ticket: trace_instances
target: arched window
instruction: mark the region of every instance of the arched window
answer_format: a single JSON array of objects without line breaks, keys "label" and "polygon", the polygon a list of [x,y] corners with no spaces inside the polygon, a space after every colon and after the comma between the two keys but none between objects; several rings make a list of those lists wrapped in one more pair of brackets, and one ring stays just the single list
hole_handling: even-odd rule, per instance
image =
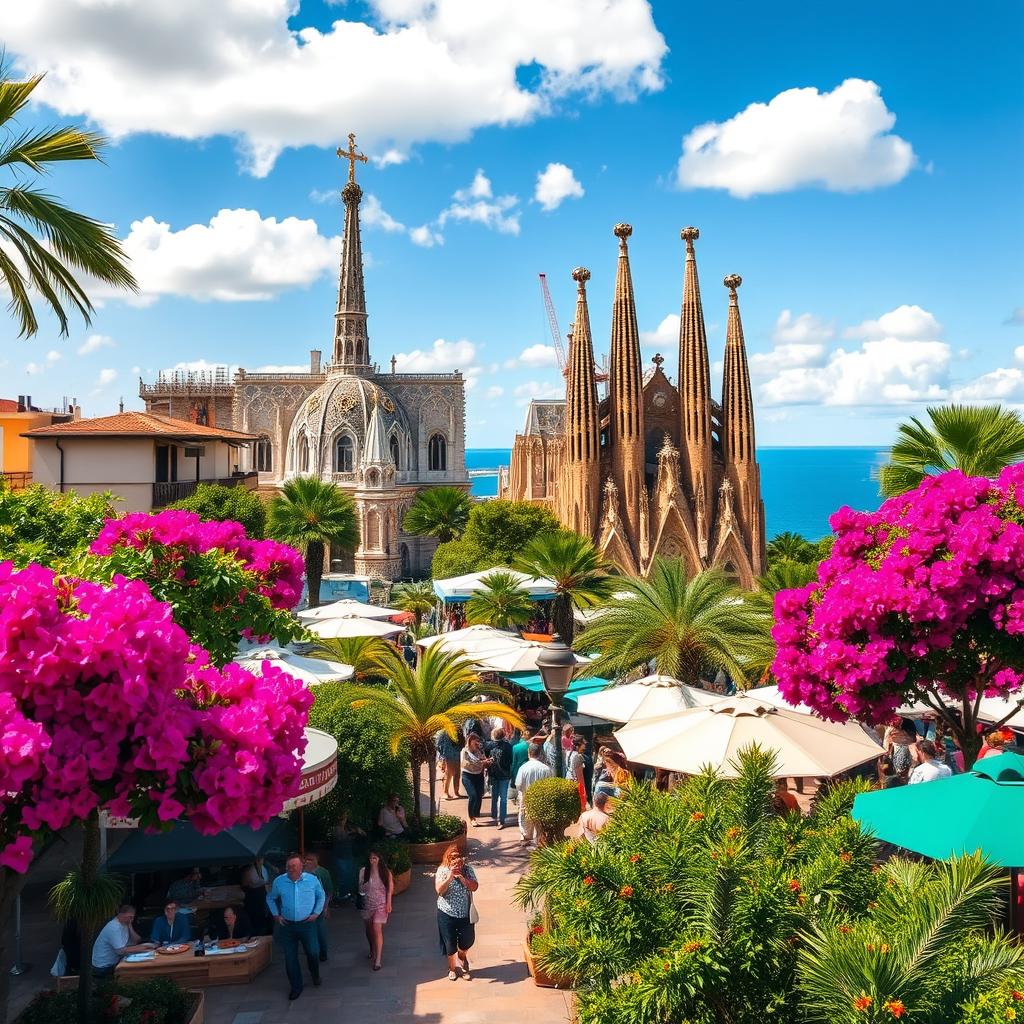
[{"label": "arched window", "polygon": [[392,434],[389,441],[389,445],[391,458],[396,470],[400,468],[400,445],[397,435]]},{"label": "arched window", "polygon": [[346,434],[342,434],[337,438],[335,446],[335,472],[352,472],[354,467],[354,442],[350,435]]},{"label": "arched window", "polygon": [[447,467],[447,445],[446,440],[442,434],[435,434],[430,437],[428,445],[428,464],[429,470],[436,471],[445,471]]},{"label": "arched window", "polygon": [[376,470],[372,469],[366,473],[366,487],[377,487],[379,484],[379,476]]},{"label": "arched window", "polygon": [[267,437],[262,437],[256,442],[254,455],[255,463],[255,467],[258,472],[271,472],[273,467],[272,456],[272,446],[270,441]]},{"label": "arched window", "polygon": [[303,433],[297,438],[297,453],[298,471],[301,473],[308,473],[310,460],[309,443],[307,436]]}]

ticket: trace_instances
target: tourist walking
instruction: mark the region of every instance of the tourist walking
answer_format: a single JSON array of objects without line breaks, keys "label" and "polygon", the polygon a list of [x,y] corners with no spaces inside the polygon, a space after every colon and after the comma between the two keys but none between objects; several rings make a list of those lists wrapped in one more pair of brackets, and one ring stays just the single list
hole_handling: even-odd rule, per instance
[{"label": "tourist walking", "polygon": [[507,811],[508,790],[510,785],[513,747],[505,737],[505,731],[501,726],[492,731],[492,740],[486,749],[490,764],[487,772],[491,793],[491,818],[496,820],[498,830],[503,829]]},{"label": "tourist walking", "polygon": [[328,946],[326,922],[330,915],[330,905],[334,895],[334,883],[330,872],[319,864],[319,860],[316,854],[307,853],[304,858],[304,868],[306,872],[313,875],[320,881],[325,893],[325,900],[323,908],[316,922],[320,962],[326,962],[328,958]]},{"label": "tourist walking", "polygon": [[[510,772],[511,788],[514,790],[515,781],[519,768],[527,762],[530,740],[527,733],[522,733],[512,747],[512,761]],[[518,793],[514,797],[518,803]]]},{"label": "tourist walking", "polygon": [[952,777],[952,769],[945,763],[944,756],[940,756],[934,741],[926,739],[917,744],[921,754],[924,759],[921,764],[917,765],[910,774],[908,785],[927,782]]},{"label": "tourist walking", "polygon": [[472,826],[478,826],[484,792],[484,773],[490,763],[484,752],[481,738],[475,733],[469,736],[465,746],[461,752],[461,779],[467,795],[468,801],[467,813]]},{"label": "tourist walking", "polygon": [[369,950],[369,959],[373,962],[373,971],[380,970],[383,945],[383,927],[387,922],[391,913],[394,886],[392,874],[378,850],[371,850],[366,864],[359,875],[359,889],[362,905],[361,914],[364,924]]},{"label": "tourist walking", "polygon": [[525,808],[525,797],[528,790],[537,780],[553,777],[553,769],[545,762],[543,747],[538,743],[530,743],[527,763],[520,768],[515,780],[515,784],[518,795],[518,821],[522,844],[536,843],[540,831],[536,824],[527,818]]},{"label": "tourist walking", "polygon": [[336,895],[338,902],[348,900],[356,890],[356,870],[354,858],[354,836],[358,831],[349,828],[347,810],[341,814],[336,826],[334,841],[332,848],[332,855],[337,881]]},{"label": "tourist walking", "polygon": [[310,975],[315,987],[321,984],[316,922],[325,904],[325,891],[316,876],[303,871],[303,858],[296,852],[287,857],[285,874],[275,878],[266,901],[269,911],[279,926],[279,935],[284,949],[285,967],[290,985],[289,1000],[296,1000],[303,992],[303,978],[298,956],[299,945],[305,951]]},{"label": "tourist walking", "polygon": [[440,730],[434,739],[438,756],[441,763],[444,781],[444,791],[446,800],[461,799],[460,784],[460,757],[464,742],[461,733],[454,741],[445,730]]},{"label": "tourist walking", "polygon": [[475,872],[466,862],[457,846],[452,845],[445,852],[435,877],[435,889],[437,893],[437,915],[441,949],[448,962],[448,980],[457,981],[456,961],[457,957],[464,978],[469,981],[471,973],[468,951],[475,943],[475,925],[477,917],[473,903],[473,894],[479,887]]}]

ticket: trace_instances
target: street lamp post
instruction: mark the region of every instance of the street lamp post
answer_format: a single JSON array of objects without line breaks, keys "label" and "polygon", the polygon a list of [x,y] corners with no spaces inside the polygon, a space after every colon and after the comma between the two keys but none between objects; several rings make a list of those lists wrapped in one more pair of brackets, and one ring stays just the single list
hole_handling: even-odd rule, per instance
[{"label": "street lamp post", "polygon": [[550,703],[555,759],[554,771],[557,778],[562,776],[563,753],[560,726],[560,712],[564,698],[569,689],[577,660],[569,648],[556,633],[537,658],[537,666],[546,693]]}]

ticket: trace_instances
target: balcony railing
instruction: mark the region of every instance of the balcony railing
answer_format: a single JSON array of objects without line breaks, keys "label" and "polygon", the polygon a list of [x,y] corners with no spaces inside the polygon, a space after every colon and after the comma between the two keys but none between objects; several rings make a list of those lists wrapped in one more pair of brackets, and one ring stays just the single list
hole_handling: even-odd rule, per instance
[{"label": "balcony railing", "polygon": [[32,482],[32,474],[29,472],[0,472],[0,482],[4,488],[14,491],[22,490],[28,487]]},{"label": "balcony railing", "polygon": [[258,473],[254,471],[225,478],[195,481],[157,482],[153,483],[153,497],[152,504],[154,508],[159,508],[171,503],[191,496],[200,484],[207,484],[231,487],[243,487],[248,490],[255,490],[258,484]]}]

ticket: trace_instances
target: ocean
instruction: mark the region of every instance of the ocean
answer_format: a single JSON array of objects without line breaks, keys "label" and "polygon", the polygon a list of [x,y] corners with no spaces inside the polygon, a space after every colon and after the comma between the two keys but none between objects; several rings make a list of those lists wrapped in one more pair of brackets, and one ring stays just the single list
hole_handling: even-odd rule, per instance
[{"label": "ocean", "polygon": [[[877,480],[873,477],[886,458],[885,449],[852,447],[766,447],[758,449],[768,538],[785,531],[797,532],[810,539],[816,539],[829,532],[828,517],[844,504],[859,509],[875,509],[880,503]],[[466,452],[467,469],[472,473],[472,494],[479,497],[494,497],[497,492],[497,468],[509,463],[510,449],[471,449]]]}]

